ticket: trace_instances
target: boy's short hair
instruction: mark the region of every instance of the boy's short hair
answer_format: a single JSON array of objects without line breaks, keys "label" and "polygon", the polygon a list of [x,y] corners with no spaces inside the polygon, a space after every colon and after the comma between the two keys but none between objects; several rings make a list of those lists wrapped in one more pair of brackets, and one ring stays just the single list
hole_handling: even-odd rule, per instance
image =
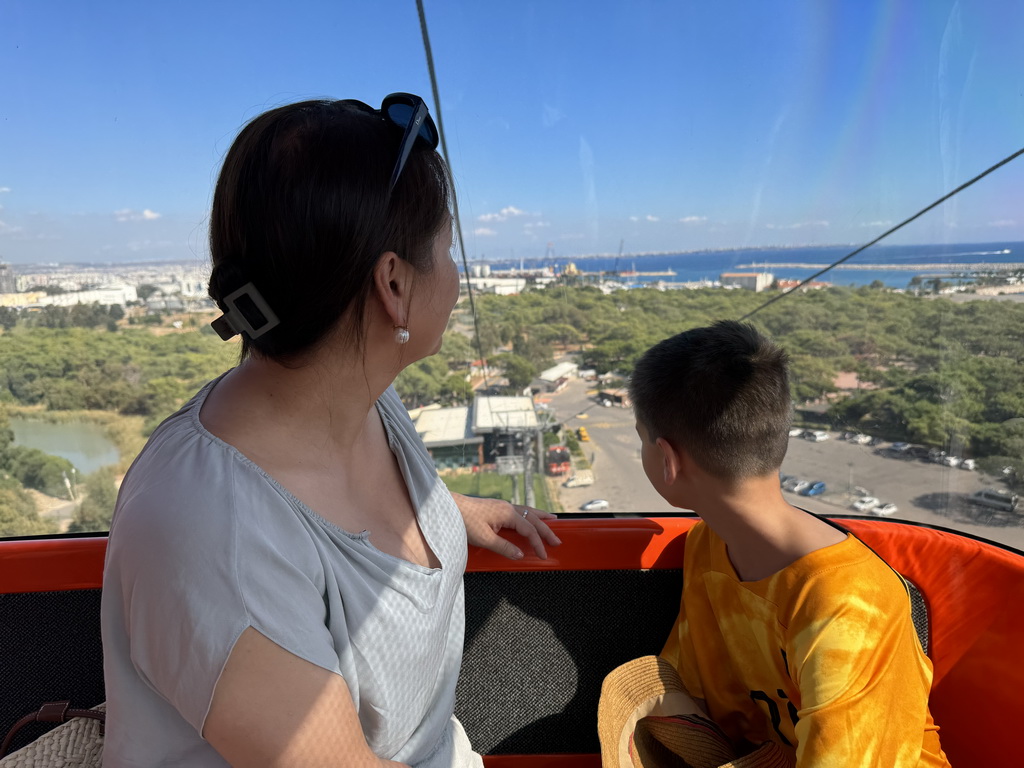
[{"label": "boy's short hair", "polygon": [[731,321],[720,321],[708,327],[695,328],[659,342],[644,353],[634,368],[629,387],[636,418],[644,427],[651,442],[662,436],[676,447],[684,448],[701,468],[720,479],[735,480],[766,475],[778,470],[786,454],[792,410],[788,379],[788,357],[786,352],[758,332],[752,325]]}]

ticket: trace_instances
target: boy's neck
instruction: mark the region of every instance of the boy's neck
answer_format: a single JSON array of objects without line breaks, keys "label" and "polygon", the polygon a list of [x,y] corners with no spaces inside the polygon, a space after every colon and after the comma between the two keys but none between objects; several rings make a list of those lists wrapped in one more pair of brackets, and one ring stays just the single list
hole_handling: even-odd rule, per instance
[{"label": "boy's neck", "polygon": [[692,507],[715,533],[725,542],[731,563],[742,581],[757,581],[775,574],[807,554],[845,540],[846,534],[814,516],[789,504],[783,497],[775,475],[722,484],[693,499]]}]

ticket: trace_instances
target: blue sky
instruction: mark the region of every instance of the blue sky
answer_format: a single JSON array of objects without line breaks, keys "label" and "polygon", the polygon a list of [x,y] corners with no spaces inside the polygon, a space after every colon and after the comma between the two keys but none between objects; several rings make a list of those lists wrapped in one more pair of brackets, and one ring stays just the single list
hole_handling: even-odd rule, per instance
[{"label": "blue sky", "polygon": [[[1013,0],[711,2],[623,1],[494,3],[475,0],[425,0],[468,255],[498,258],[614,252],[668,251],[720,247],[864,242],[1024,144],[1024,4]],[[206,217],[220,160],[242,123],[272,106],[309,97],[359,98],[376,105],[388,91],[431,93],[414,1],[249,3],[201,2],[149,3],[0,0],[0,260],[10,262],[206,259]],[[1024,241],[1024,157],[898,235],[893,243]]]}]

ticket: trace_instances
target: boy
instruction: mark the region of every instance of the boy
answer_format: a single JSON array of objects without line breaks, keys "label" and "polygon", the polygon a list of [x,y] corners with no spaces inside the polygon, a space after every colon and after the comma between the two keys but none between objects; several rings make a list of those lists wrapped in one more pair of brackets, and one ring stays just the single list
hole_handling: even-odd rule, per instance
[{"label": "boy", "polygon": [[654,345],[637,363],[630,385],[645,472],[656,490],[674,506],[695,510],[702,519],[687,535],[681,612],[661,655],[678,670],[684,685],[741,751],[772,739],[800,766],[948,766],[927,704],[933,671],[913,627],[907,588],[900,577],[865,545],[842,529],[785,502],[777,476],[787,449],[791,410],[786,353],[747,324],[725,321],[690,330]]}]

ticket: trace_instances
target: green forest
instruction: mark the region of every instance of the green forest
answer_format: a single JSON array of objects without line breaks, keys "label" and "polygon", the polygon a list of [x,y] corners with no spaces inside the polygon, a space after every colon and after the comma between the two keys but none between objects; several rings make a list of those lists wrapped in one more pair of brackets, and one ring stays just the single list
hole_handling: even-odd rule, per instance
[{"label": "green forest", "polygon": [[[989,460],[986,464],[1022,468],[1024,453],[1024,303],[977,300],[958,303],[946,298],[921,297],[877,287],[823,289],[790,295],[755,313],[749,321],[787,348],[791,359],[793,400],[797,404],[816,402],[829,405],[827,416],[835,428],[865,432],[892,441],[902,440]],[[481,350],[492,360],[510,360],[535,372],[552,364],[554,351],[575,353],[582,367],[628,376],[637,358],[653,343],[686,329],[724,319],[738,319],[763,305],[772,295],[716,289],[685,291],[632,290],[605,294],[595,288],[554,286],[513,297],[483,296],[478,299]],[[839,393],[834,385],[837,373],[854,371],[864,386],[855,393]]]},{"label": "green forest", "polygon": [[[826,289],[791,295],[756,313],[750,321],[783,345],[791,355],[793,402],[825,404],[833,426],[942,449],[981,460],[991,467],[1014,466],[1017,484],[1024,464],[1024,303],[920,297],[876,287]],[[60,496],[67,461],[14,445],[4,409],[19,413],[100,412],[139,424],[139,441],[204,383],[237,362],[238,348],[208,332],[133,324],[104,308],[89,312],[80,308],[26,318],[4,311],[0,331],[0,535],[47,532],[48,523],[38,519],[25,487]],[[771,295],[718,289],[667,291],[643,289],[604,294],[595,287],[554,285],[513,296],[477,296],[479,336],[464,301],[457,309],[439,355],[414,363],[400,374],[395,387],[409,407],[430,403],[465,404],[474,396],[468,366],[482,356],[517,388],[525,387],[558,356],[571,355],[582,367],[627,378],[637,358],[652,344],[681,330],[721,319],[737,319],[761,306]],[[102,527],[112,476],[92,482],[74,525]],[[864,388],[852,393],[837,393],[834,380],[839,372],[856,372]]]}]

